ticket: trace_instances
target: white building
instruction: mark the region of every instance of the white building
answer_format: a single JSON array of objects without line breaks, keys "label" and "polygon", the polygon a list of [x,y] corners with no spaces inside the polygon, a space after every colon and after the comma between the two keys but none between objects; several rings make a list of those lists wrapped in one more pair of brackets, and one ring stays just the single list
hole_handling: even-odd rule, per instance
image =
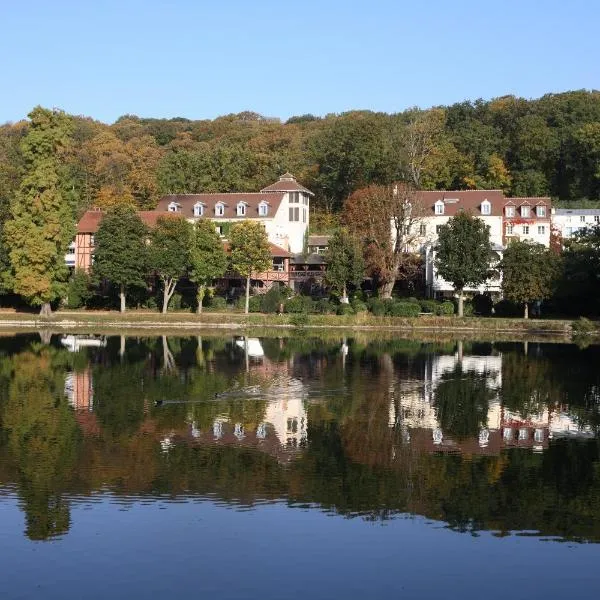
[{"label": "white building", "polygon": [[164,212],[179,213],[192,222],[201,218],[209,219],[214,222],[220,234],[226,239],[229,227],[236,222],[248,219],[256,220],[263,223],[270,242],[292,253],[302,253],[310,220],[310,199],[313,193],[298,183],[293,175],[286,173],[275,183],[264,188],[257,193],[249,193],[181,194],[164,196],[159,202],[156,212]]},{"label": "white building", "polygon": [[554,227],[562,239],[569,239],[576,233],[589,227],[600,225],[600,209],[579,209],[581,208],[565,209],[557,208],[552,210],[552,222]]}]

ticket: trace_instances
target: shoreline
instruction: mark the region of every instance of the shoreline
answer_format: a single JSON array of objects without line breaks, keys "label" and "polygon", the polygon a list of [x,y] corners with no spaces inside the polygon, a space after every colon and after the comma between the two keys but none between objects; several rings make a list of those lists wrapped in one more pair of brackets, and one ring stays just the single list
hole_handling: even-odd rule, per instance
[{"label": "shoreline", "polygon": [[[326,331],[341,331],[394,333],[430,336],[437,334],[443,336],[448,334],[511,337],[518,339],[525,337],[558,338],[564,341],[571,341],[574,335],[572,321],[566,320],[478,317],[441,317],[424,315],[412,318],[394,317],[377,317],[369,314],[347,315],[301,315],[292,314],[274,315],[258,313],[221,313],[205,312],[201,314],[175,312],[164,315],[153,312],[130,311],[123,314],[109,311],[58,311],[49,318],[42,318],[35,313],[0,312],[0,329],[8,332],[53,330],[57,332],[82,331],[112,332],[133,330],[153,332],[167,331],[195,333],[199,331],[237,331],[263,329],[284,332],[312,331],[316,333]],[[584,336],[591,341],[598,338],[600,331],[597,325],[592,334]]]}]

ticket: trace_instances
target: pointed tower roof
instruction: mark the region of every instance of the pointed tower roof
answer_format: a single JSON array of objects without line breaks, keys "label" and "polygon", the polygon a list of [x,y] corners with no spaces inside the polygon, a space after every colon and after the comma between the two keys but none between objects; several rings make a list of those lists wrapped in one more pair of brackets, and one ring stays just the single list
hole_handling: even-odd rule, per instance
[{"label": "pointed tower roof", "polygon": [[314,196],[312,192],[297,182],[296,178],[291,173],[287,172],[280,176],[278,181],[260,190],[261,193],[270,192],[281,192],[300,191]]}]

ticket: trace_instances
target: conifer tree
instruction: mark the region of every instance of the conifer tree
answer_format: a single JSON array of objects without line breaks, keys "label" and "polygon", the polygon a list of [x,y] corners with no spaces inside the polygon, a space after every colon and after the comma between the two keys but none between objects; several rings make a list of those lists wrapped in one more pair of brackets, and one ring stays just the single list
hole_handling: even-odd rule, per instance
[{"label": "conifer tree", "polygon": [[10,218],[4,227],[4,239],[9,248],[11,271],[8,282],[15,293],[19,294],[33,306],[41,307],[40,314],[47,317],[51,312],[51,302],[64,297],[69,273],[64,257],[74,234],[74,220],[68,203],[61,190],[61,155],[69,145],[71,124],[64,112],[37,107],[28,115],[31,121],[29,130],[22,142],[22,152],[26,162],[26,171],[18,191],[10,205]]}]

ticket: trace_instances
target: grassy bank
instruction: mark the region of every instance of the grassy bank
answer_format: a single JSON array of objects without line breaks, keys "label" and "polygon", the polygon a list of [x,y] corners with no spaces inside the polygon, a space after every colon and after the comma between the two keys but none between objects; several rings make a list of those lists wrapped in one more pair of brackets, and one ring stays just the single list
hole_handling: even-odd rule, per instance
[{"label": "grassy bank", "polygon": [[[533,336],[548,336],[564,339],[570,338],[573,333],[572,322],[567,320],[466,317],[462,318],[442,316],[424,315],[414,318],[375,316],[368,313],[349,315],[248,314],[233,312],[208,312],[198,315],[187,312],[173,312],[165,315],[148,311],[129,311],[123,314],[107,311],[58,311],[48,319],[41,319],[38,314],[13,312],[0,312],[0,329],[24,328],[29,330],[46,329],[61,331],[84,329],[88,330],[119,331],[144,330],[194,331],[215,329],[236,330],[252,328],[279,330],[299,329],[330,330],[381,330],[396,331],[414,335],[438,333],[490,335]],[[586,336],[599,336],[600,330],[597,323],[593,323],[590,331],[586,332]]]}]

